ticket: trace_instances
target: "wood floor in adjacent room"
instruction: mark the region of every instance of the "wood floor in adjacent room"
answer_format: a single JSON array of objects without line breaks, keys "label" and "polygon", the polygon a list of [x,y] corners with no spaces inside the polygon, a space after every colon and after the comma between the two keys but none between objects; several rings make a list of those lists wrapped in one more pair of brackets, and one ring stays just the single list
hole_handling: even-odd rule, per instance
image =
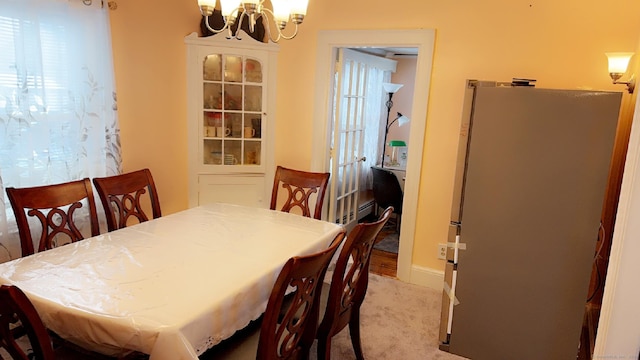
[{"label": "wood floor in adjacent room", "polygon": [[393,253],[379,250],[373,248],[370,263],[370,272],[378,275],[395,278],[397,277],[397,262],[398,254]]}]

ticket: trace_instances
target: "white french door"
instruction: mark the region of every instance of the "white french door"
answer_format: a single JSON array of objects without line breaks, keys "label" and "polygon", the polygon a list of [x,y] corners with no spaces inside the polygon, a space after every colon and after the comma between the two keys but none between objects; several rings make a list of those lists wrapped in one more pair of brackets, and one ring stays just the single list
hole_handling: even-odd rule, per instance
[{"label": "white french door", "polygon": [[377,148],[365,150],[365,131],[374,132],[374,138],[378,137],[380,126],[380,110],[383,105],[383,96],[382,84],[384,71],[394,71],[397,62],[344,48],[339,48],[335,70],[334,98],[330,160],[331,177],[329,193],[329,220],[342,224],[349,230],[357,224],[358,218],[359,192],[363,184],[361,172],[377,155]]}]

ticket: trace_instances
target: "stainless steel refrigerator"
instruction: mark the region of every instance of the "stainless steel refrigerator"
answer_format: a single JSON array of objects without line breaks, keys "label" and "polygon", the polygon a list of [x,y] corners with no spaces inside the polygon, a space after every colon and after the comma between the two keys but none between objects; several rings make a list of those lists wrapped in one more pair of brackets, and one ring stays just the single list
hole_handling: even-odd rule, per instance
[{"label": "stainless steel refrigerator", "polygon": [[448,246],[440,335],[441,349],[475,360],[567,360],[576,358],[594,254],[622,95],[616,92],[541,89],[533,87],[503,86],[499,83],[469,80],[467,84]]}]

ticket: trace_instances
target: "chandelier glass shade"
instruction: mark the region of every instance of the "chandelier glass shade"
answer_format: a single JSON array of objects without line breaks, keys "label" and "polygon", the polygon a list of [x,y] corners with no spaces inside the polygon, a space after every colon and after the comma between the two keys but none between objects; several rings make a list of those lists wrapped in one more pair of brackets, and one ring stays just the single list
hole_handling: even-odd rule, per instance
[{"label": "chandelier glass shade", "polygon": [[[273,10],[266,7],[263,0],[220,0],[220,9],[224,22],[224,26],[219,29],[214,29],[209,22],[209,18],[213,13],[218,0],[198,0],[198,5],[203,16],[205,16],[205,23],[208,29],[214,33],[219,33],[227,30],[230,38],[237,38],[237,29],[234,34],[231,28],[236,22],[239,30],[244,20],[248,22],[250,32],[254,31],[257,18],[262,17],[265,24],[265,29],[271,41],[276,42],[282,39],[292,39],[297,35],[298,29],[298,25],[303,22],[307,10],[308,0],[270,0]],[[289,30],[288,23],[294,26],[293,30]],[[273,36],[272,31],[275,27],[277,36]],[[274,22],[272,26],[270,21]]]}]

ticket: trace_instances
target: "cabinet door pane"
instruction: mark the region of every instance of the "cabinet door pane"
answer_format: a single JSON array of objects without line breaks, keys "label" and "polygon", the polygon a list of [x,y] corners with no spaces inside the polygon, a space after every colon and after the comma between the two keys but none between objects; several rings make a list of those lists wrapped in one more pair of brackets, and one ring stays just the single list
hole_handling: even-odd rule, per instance
[{"label": "cabinet door pane", "polygon": [[262,83],[262,67],[260,62],[254,59],[246,59],[245,70],[246,82]]},{"label": "cabinet door pane", "polygon": [[222,79],[221,73],[222,75],[221,54],[213,54],[205,57],[203,68],[203,79],[213,81],[221,81]]},{"label": "cabinet door pane", "polygon": [[242,85],[225,84],[224,99],[225,102],[223,107],[227,110],[242,110]]},{"label": "cabinet door pane", "polygon": [[244,144],[245,144],[244,161],[243,161],[245,165],[260,165],[261,155],[261,141],[245,141]]},{"label": "cabinet door pane", "polygon": [[215,140],[205,139],[203,145],[203,164],[219,165],[223,164],[222,163],[222,140]]},{"label": "cabinet door pane", "polygon": [[258,86],[246,85],[245,88],[245,111],[261,111],[262,103],[262,87]]},{"label": "cabinet door pane", "polygon": [[229,138],[241,138],[243,129],[242,126],[242,113],[225,113],[225,127],[230,130],[227,130]]},{"label": "cabinet door pane", "polygon": [[224,76],[224,80],[230,82],[242,82],[243,77],[242,76],[242,57],[238,56],[231,56],[227,55],[225,58]]},{"label": "cabinet door pane", "polygon": [[228,140],[224,142],[224,150],[223,159],[224,165],[240,165],[242,160],[241,153],[241,141],[237,140]]},{"label": "cabinet door pane", "polygon": [[253,134],[252,138],[257,139],[263,138],[262,137],[262,120],[261,115],[257,114],[248,114],[245,121],[245,126],[251,126],[253,130]]},{"label": "cabinet door pane", "polygon": [[222,109],[222,85],[219,83],[204,83],[203,88],[203,105],[205,109],[214,109],[218,110]]}]

